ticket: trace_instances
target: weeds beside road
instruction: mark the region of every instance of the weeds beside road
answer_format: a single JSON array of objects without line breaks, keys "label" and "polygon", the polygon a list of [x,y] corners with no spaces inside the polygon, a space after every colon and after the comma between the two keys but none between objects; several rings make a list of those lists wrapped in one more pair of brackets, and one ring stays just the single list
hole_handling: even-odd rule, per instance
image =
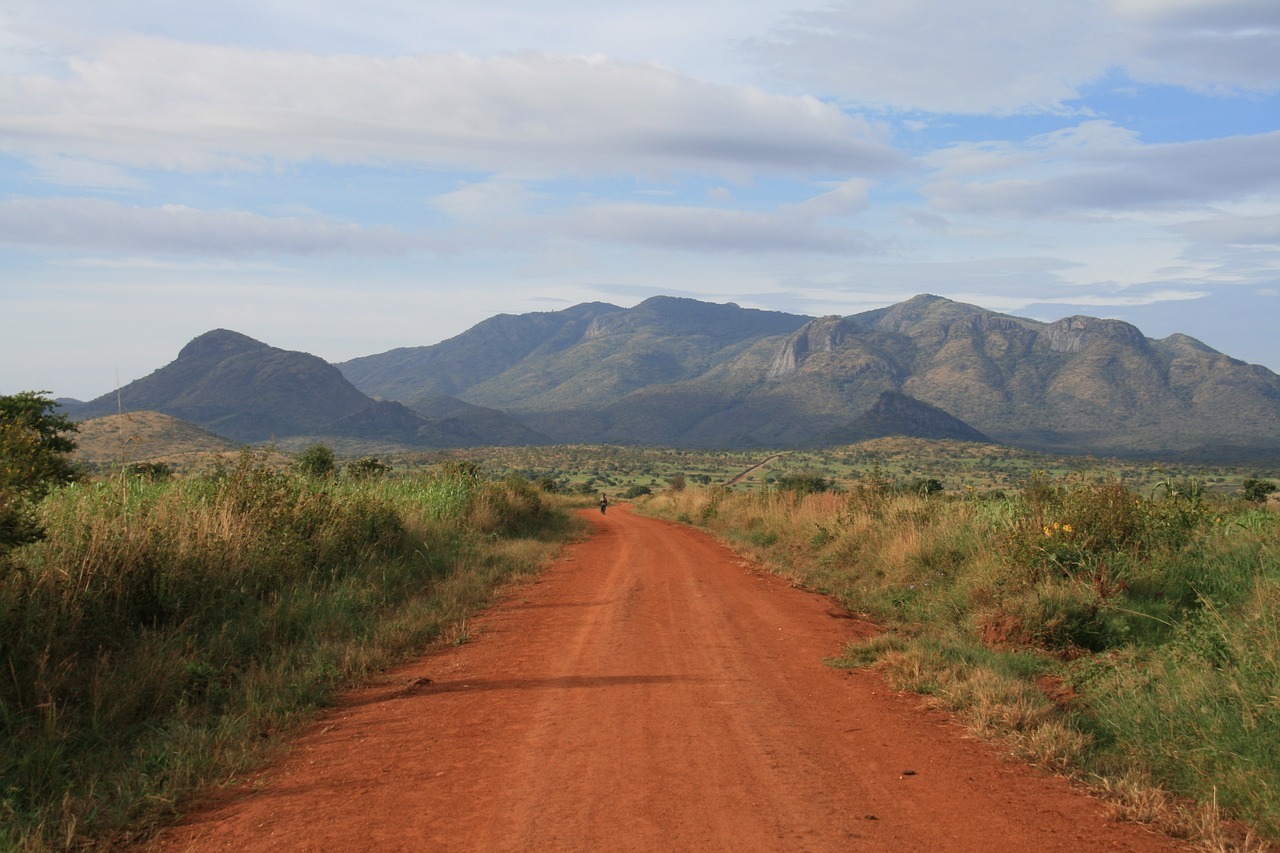
[{"label": "weeds beside road", "polygon": [[1174,481],[1149,495],[1136,494],[1114,481],[1036,477],[1016,496],[902,494],[869,477],[847,492],[801,495],[791,491],[740,493],[721,489],[668,491],[646,504],[648,512],[704,526],[809,588],[829,593],[854,610],[871,614],[888,629],[879,637],[848,650],[843,665],[878,667],[897,685],[926,694],[987,736],[1003,738],[1022,756],[1102,788],[1126,814],[1211,848],[1237,845],[1218,817],[1244,819],[1269,839],[1280,835],[1280,515],[1244,501],[1216,498]]},{"label": "weeds beside road", "polygon": [[410,478],[338,482],[282,473],[246,451],[237,465],[200,477],[156,483],[128,476],[58,488],[40,508],[48,538],[13,552],[0,570],[0,742],[0,848],[61,848],[111,838],[118,842],[181,808],[202,785],[233,779],[263,759],[276,733],[309,716],[341,687],[439,639],[486,601],[496,584],[547,561],[569,532],[569,517],[524,481],[486,482],[466,463]]}]

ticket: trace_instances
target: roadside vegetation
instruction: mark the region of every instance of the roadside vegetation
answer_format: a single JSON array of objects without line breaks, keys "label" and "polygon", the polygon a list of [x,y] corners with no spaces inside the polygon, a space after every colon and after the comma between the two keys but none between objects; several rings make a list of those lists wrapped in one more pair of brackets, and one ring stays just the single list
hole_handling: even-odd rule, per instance
[{"label": "roadside vegetation", "polygon": [[72,464],[75,431],[46,396],[30,392],[0,399],[0,752],[0,849],[123,845],[182,809],[207,785],[239,781],[278,745],[278,734],[315,713],[343,688],[434,642],[465,642],[465,616],[484,604],[496,584],[544,563],[574,530],[565,508],[598,495],[641,501],[646,511],[698,525],[885,626],[879,637],[849,649],[840,665],[877,667],[899,686],[921,692],[1033,761],[1078,776],[1109,795],[1119,811],[1210,847],[1236,843],[1221,817],[1240,817],[1270,839],[1280,838],[1280,530],[1273,493],[1277,472],[1201,466],[1164,466],[1027,453],[988,445],[884,439],[827,451],[731,452],[593,446],[490,448],[413,454],[368,446],[343,455],[324,445],[124,460],[133,439],[112,439],[122,457]]},{"label": "roadside vegetation", "polygon": [[926,477],[899,480],[874,469],[844,489],[825,477],[802,473],[753,492],[714,488],[666,489],[643,505],[648,512],[703,527],[807,587],[833,595],[853,611],[868,614],[886,630],[849,648],[837,665],[879,668],[897,687],[917,691],[961,716],[975,731],[1008,744],[1022,757],[1090,782],[1124,814],[1213,849],[1262,843],[1231,831],[1223,818],[1239,818],[1272,841],[1280,837],[1280,515],[1265,505],[1268,481],[1233,496],[1214,495],[1201,480],[1165,477],[1141,492],[1113,477],[1030,473],[1016,491],[986,492],[969,488],[943,493]]},{"label": "roadside vegetation", "polygon": [[572,530],[568,516],[525,480],[490,480],[476,464],[456,460],[418,472],[394,472],[376,459],[356,462],[343,473],[321,449],[302,456],[293,470],[283,470],[264,454],[245,450],[236,461],[178,479],[163,465],[134,464],[107,476],[77,480],[70,468],[36,464],[65,458],[73,435],[38,394],[22,416],[0,419],[0,520],[0,662],[0,849],[50,849],[123,845],[182,808],[205,786],[235,781],[267,756],[281,733],[332,701],[338,690],[436,642],[466,640],[464,618],[487,601],[495,585],[544,564]]}]

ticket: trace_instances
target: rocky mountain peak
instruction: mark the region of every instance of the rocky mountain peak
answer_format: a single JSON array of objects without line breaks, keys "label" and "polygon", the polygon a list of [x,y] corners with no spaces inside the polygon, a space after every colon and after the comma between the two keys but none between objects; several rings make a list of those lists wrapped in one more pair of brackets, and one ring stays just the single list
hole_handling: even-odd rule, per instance
[{"label": "rocky mountain peak", "polygon": [[238,332],[224,329],[216,329],[200,335],[192,340],[179,351],[178,359],[224,358],[243,353],[270,349],[270,346]]},{"label": "rocky mountain peak", "polygon": [[1051,351],[1062,353],[1078,353],[1097,340],[1110,340],[1142,350],[1147,350],[1147,340],[1140,330],[1130,324],[1117,320],[1095,318],[1077,315],[1059,320],[1049,325],[1043,330]]}]

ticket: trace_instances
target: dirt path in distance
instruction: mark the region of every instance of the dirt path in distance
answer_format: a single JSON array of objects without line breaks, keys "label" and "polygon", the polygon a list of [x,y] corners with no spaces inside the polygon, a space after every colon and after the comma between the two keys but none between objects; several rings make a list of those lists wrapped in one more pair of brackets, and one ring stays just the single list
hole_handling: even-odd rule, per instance
[{"label": "dirt path in distance", "polygon": [[749,467],[723,483],[724,486],[733,486],[744,480],[756,471],[772,463],[781,458],[782,454],[775,454]]},{"label": "dirt path in distance", "polygon": [[999,758],[991,747],[971,740],[945,714],[921,709],[918,698],[891,692],[874,673],[838,671],[822,664],[861,628],[828,600],[747,565],[700,531],[638,516],[616,506],[606,517],[592,511],[597,534],[568,550],[538,581],[510,588],[501,602],[470,623],[470,642],[425,657],[351,696],[299,738],[284,762],[262,774],[253,790],[191,817],[150,846],[167,851],[283,850],[636,851],[1142,851],[1178,849],[1167,839],[1105,817],[1104,807],[1062,780]]}]

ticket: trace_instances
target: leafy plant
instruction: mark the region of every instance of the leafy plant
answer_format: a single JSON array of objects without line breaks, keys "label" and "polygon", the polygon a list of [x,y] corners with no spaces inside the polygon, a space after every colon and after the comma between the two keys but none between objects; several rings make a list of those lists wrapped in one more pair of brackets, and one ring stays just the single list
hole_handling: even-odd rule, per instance
[{"label": "leafy plant", "polygon": [[1242,481],[1242,494],[1245,500],[1256,503],[1262,503],[1266,501],[1269,495],[1277,490],[1277,485],[1271,482],[1252,478],[1248,478]]},{"label": "leafy plant", "polygon": [[376,457],[369,456],[361,458],[347,464],[345,471],[347,477],[357,480],[375,479],[384,476],[390,471],[391,467]]},{"label": "leafy plant", "polygon": [[331,447],[325,444],[317,443],[306,448],[299,454],[296,464],[299,471],[304,475],[318,479],[333,478],[337,473],[336,455]]},{"label": "leafy plant", "polygon": [[0,560],[11,549],[39,539],[44,533],[35,513],[35,505],[53,486],[74,481],[79,474],[69,458],[76,445],[71,436],[78,428],[64,416],[55,412],[58,404],[47,396],[48,392],[25,391],[12,395],[0,396]]}]

